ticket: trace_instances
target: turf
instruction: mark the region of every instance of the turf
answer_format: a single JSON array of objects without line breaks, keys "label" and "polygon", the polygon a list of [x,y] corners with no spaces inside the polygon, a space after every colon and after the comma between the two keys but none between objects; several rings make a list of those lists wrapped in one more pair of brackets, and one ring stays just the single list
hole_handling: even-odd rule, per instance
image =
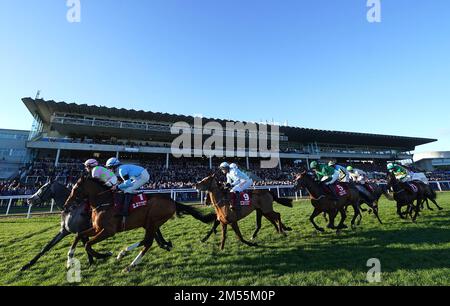
[{"label": "turf", "polygon": [[[285,223],[293,228],[286,238],[278,235],[270,223],[264,221],[257,241],[260,247],[252,248],[239,243],[230,227],[224,252],[219,250],[220,234],[213,235],[206,244],[199,241],[210,227],[187,216],[170,220],[162,227],[163,234],[174,243],[174,248],[170,253],[154,245],[137,268],[129,274],[121,272],[139,252],[133,251],[119,262],[114,257],[99,261],[88,269],[86,256],[82,247],[77,248],[76,258],[81,261],[81,283],[68,283],[65,266],[66,254],[73,237],[66,238],[28,271],[19,272],[20,267],[26,263],[59,231],[59,220],[57,216],[0,219],[0,285],[166,285],[170,286],[187,285],[382,285],[450,285],[450,193],[438,194],[438,201],[445,209],[441,211],[423,211],[415,224],[408,220],[401,220],[395,213],[395,204],[384,199],[380,203],[380,213],[384,224],[380,225],[372,215],[365,214],[361,225],[356,231],[346,230],[339,236],[329,229],[326,233],[317,234],[308,220],[312,207],[308,201],[295,202],[294,208],[288,208],[275,204],[275,209],[280,212]],[[143,229],[130,232],[122,233],[94,247],[97,251],[112,251],[116,255],[122,247],[141,240],[143,236]],[[381,283],[369,283],[365,277],[369,268],[366,264],[369,258],[378,258],[381,263]],[[254,230],[255,220],[254,214],[239,223],[245,237],[249,238]],[[321,225],[326,223],[320,215],[317,220]]]}]

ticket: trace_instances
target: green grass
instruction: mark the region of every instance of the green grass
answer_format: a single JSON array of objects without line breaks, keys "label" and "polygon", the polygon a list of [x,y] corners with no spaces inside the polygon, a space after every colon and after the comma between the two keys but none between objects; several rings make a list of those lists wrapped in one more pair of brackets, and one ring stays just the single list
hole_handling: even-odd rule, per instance
[{"label": "green grass", "polygon": [[[144,258],[143,262],[132,272],[127,274],[122,271],[138,253],[137,249],[119,262],[114,257],[96,262],[95,266],[88,268],[86,255],[82,247],[77,248],[76,256],[82,263],[82,282],[76,285],[310,285],[370,285],[366,279],[368,258],[377,258],[381,260],[382,280],[378,285],[450,285],[450,193],[437,195],[443,211],[424,211],[415,224],[408,220],[401,220],[395,213],[395,204],[384,199],[379,203],[383,225],[379,225],[372,215],[364,214],[363,222],[357,231],[346,230],[339,237],[332,231],[317,235],[308,219],[312,209],[310,203],[305,201],[297,202],[291,210],[276,204],[275,209],[280,212],[285,223],[294,229],[284,238],[277,234],[271,224],[264,220],[258,241],[260,248],[250,248],[238,242],[230,228],[224,252],[218,250],[220,234],[211,237],[204,245],[199,240],[209,230],[209,225],[202,224],[188,216],[169,220],[162,228],[164,235],[174,243],[174,249],[168,253],[154,245]],[[0,285],[67,285],[65,265],[67,251],[73,237],[68,237],[47,254],[29,271],[19,272],[20,267],[31,259],[59,230],[59,221],[56,215],[29,219],[19,218],[0,219]],[[116,255],[122,247],[141,240],[143,236],[143,229],[118,235],[95,246],[96,251],[111,251]],[[242,232],[247,239],[252,235],[256,218],[252,215],[240,223]],[[325,225],[323,218],[318,216],[318,223]],[[350,216],[354,213],[349,209]]]}]

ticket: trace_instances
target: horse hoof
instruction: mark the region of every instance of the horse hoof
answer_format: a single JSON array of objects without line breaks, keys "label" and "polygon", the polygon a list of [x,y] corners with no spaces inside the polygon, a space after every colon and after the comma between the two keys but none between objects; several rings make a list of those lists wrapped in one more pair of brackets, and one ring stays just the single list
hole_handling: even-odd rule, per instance
[{"label": "horse hoof", "polygon": [[116,258],[117,260],[121,260],[126,254],[126,252],[125,251],[121,251]]},{"label": "horse hoof", "polygon": [[437,208],[440,210],[443,210],[443,208],[441,207]]},{"label": "horse hoof", "polygon": [[292,228],[291,227],[287,227],[286,229],[285,227],[285,231],[292,231]]},{"label": "horse hoof", "polygon": [[20,272],[22,272],[27,270],[31,267],[28,265],[23,266],[20,270]]},{"label": "horse hoof", "polygon": [[130,273],[132,271],[132,267],[130,266],[126,267],[125,270],[124,268],[122,272],[125,273]]},{"label": "horse hoof", "polygon": [[325,229],[323,228],[318,228],[316,229],[320,232],[318,233],[324,233],[325,231]]}]

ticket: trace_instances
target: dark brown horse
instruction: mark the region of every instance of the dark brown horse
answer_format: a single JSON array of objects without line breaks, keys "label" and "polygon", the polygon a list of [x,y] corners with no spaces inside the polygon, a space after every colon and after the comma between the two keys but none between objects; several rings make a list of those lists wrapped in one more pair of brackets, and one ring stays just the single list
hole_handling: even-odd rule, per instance
[{"label": "dark brown horse", "polygon": [[83,232],[78,234],[76,239],[81,239],[85,237],[93,237],[85,245],[86,252],[95,258],[100,259],[110,257],[110,253],[101,254],[92,249],[93,245],[113,236],[119,232],[132,230],[140,228],[145,228],[145,238],[137,245],[145,247],[125,271],[129,271],[141,262],[142,258],[152,245],[157,230],[176,213],[185,213],[191,215],[196,219],[208,224],[214,220],[215,215],[211,214],[204,216],[196,209],[177,202],[164,195],[154,195],[149,198],[146,205],[138,208],[131,213],[124,228],[122,226],[121,218],[117,218],[117,212],[114,206],[114,197],[112,192],[102,184],[93,178],[83,176],[78,180],[66,202],[66,206],[76,199],[87,199],[92,208],[92,221],[93,227]]},{"label": "dark brown horse", "polygon": [[[314,210],[309,219],[317,231],[324,232],[324,229],[320,227],[315,223],[314,219],[322,213],[326,213],[330,216],[327,228],[336,229],[338,234],[342,228],[348,228],[344,223],[346,216],[346,206],[351,204],[355,212],[351,223],[353,228],[355,228],[355,220],[360,214],[359,207],[360,199],[358,189],[349,186],[347,194],[345,196],[341,196],[335,199],[329,194],[325,193],[325,192],[318,182],[315,181],[315,174],[303,170],[296,179],[295,188],[297,190],[304,188],[307,190],[311,198],[311,203],[314,208]],[[341,220],[337,227],[334,225],[334,221],[338,211],[341,216]]]},{"label": "dark brown horse", "polygon": [[[390,172],[387,175],[387,187],[392,190],[394,195],[393,197],[397,204],[397,213],[402,219],[406,219],[408,215],[411,217],[413,222],[415,222],[420,210],[421,205],[425,199],[426,188],[422,184],[418,183],[414,184],[418,190],[413,192],[410,187],[404,185],[408,183],[401,182],[395,178],[394,173]],[[406,211],[402,212],[402,207],[407,206]],[[416,201],[416,205],[414,205],[414,201]]]},{"label": "dark brown horse", "polygon": [[[279,198],[275,196],[270,192],[265,190],[251,190],[251,200],[252,202],[250,206],[242,206],[240,212],[239,218],[234,210],[230,209],[232,200],[228,191],[224,189],[218,181],[215,174],[206,177],[194,187],[200,191],[206,191],[216,211],[217,219],[222,226],[222,238],[220,247],[223,251],[225,243],[227,230],[227,226],[229,223],[240,241],[249,246],[257,246],[257,244],[247,241],[243,238],[238,225],[238,221],[246,217],[255,210],[257,211],[257,228],[252,236],[255,238],[261,226],[261,220],[262,216],[266,217],[270,222],[276,225],[277,232],[286,236],[285,229],[287,229],[282,222],[280,214],[273,210],[273,201],[288,207],[292,207],[292,200],[284,198]],[[204,240],[205,242],[214,230],[214,226]]]}]

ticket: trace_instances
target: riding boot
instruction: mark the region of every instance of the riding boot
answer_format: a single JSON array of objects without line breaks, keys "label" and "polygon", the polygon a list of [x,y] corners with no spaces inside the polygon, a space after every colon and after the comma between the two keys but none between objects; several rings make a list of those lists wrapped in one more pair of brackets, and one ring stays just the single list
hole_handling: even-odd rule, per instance
[{"label": "riding boot", "polygon": [[233,206],[236,213],[237,219],[240,219],[241,213],[240,196],[240,192],[238,191],[235,192],[235,197]]},{"label": "riding boot", "polygon": [[133,196],[133,194],[127,193],[125,193],[124,197],[124,201],[121,214],[122,216],[122,227],[125,228],[126,220],[129,214],[128,211],[129,211],[129,207],[131,203]]}]

